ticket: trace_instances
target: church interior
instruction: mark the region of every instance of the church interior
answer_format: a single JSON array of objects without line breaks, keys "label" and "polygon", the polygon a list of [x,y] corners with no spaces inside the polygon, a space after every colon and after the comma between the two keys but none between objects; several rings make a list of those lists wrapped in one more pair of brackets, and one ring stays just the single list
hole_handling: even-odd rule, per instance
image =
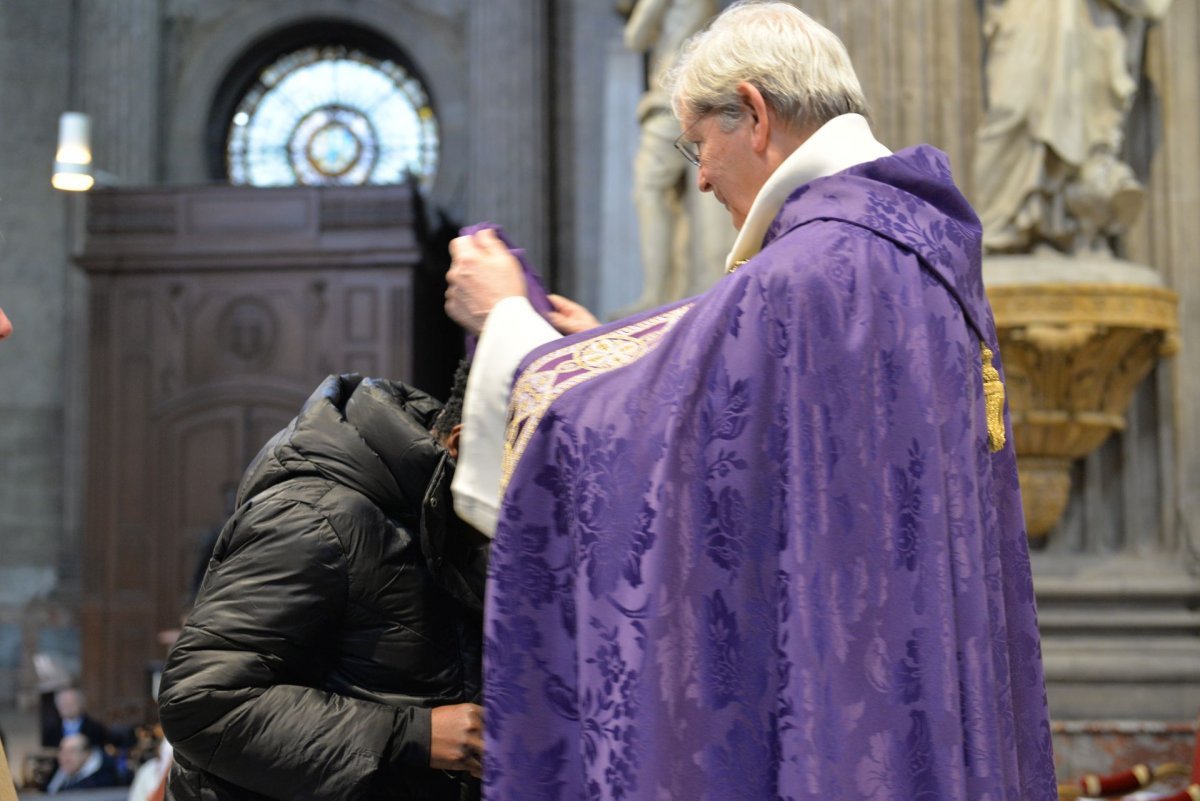
[{"label": "church interior", "polygon": [[[490,220],[523,249],[549,289],[580,301],[605,319],[700,292],[719,278],[734,232],[721,208],[696,190],[694,171],[672,161],[673,218],[659,221],[633,202],[649,120],[678,125],[646,107],[667,30],[661,19],[644,47],[628,30],[638,2],[601,0],[3,0],[0,10],[0,303],[16,330],[0,347],[0,728],[18,782],[46,763],[39,727],[55,690],[77,683],[93,716],[134,733],[155,723],[154,681],[246,464],[328,373],[354,372],[405,380],[444,397],[462,347],[458,329],[441,311],[448,242],[460,226]],[[955,179],[985,221],[984,277],[1004,353],[1031,553],[1059,779],[1193,760],[1200,700],[1200,270],[1200,8],[1193,0],[793,0],[844,40],[866,93],[876,136],[894,150],[926,142],[948,153]],[[1065,55],[1054,51],[1053,24],[1072,36],[1097,36]],[[1080,144],[1061,128],[1079,120],[1110,133]],[[709,16],[729,2],[677,3]],[[1016,185],[1035,167],[1041,177],[1033,191]],[[651,269],[651,240],[667,255]],[[1014,108],[1034,121],[1014,128]],[[654,268],[668,276],[650,293]]]}]

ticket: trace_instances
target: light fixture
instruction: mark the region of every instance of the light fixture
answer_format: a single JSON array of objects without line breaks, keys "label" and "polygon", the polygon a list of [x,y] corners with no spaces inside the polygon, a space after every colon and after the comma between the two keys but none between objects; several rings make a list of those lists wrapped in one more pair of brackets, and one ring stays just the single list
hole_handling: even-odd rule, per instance
[{"label": "light fixture", "polygon": [[116,184],[116,176],[93,168],[90,141],[90,119],[86,113],[68,111],[61,114],[59,122],[59,134],[53,174],[51,183],[54,188],[65,191],[87,191],[98,183],[111,186]]}]

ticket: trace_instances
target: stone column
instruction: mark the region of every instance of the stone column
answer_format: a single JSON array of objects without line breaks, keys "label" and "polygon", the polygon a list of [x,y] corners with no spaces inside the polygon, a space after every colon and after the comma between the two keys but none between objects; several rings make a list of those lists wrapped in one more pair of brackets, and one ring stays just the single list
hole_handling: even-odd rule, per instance
[{"label": "stone column", "polygon": [[467,45],[470,125],[467,200],[468,223],[487,219],[502,224],[518,245],[525,248],[534,267],[545,276],[549,275],[554,222],[551,192],[555,144],[550,137],[551,111],[550,81],[555,65],[550,63],[552,24],[547,0],[490,0],[471,4],[468,19]]},{"label": "stone column", "polygon": [[161,25],[159,0],[107,0],[78,3],[77,34],[79,55],[76,65],[74,102],[91,117],[94,166],[116,176],[122,185],[147,185],[156,183],[159,174]]},{"label": "stone column", "polygon": [[[156,184],[159,176],[161,40],[161,0],[107,0],[101,3],[87,2],[75,3],[71,41],[65,44],[73,51],[68,104],[71,110],[86,112],[91,118],[91,143],[94,168],[114,176],[121,186]],[[65,423],[64,556],[61,568],[68,583],[77,579],[84,485],[83,462],[85,415],[88,318],[85,279],[72,267],[67,270],[65,293],[66,315]],[[82,238],[83,198],[68,198],[68,250],[75,251]]]},{"label": "stone column", "polygon": [[[161,137],[161,0],[109,0],[75,4],[70,106],[91,116],[91,142],[94,168],[113,175],[121,187],[158,184],[161,173],[159,158]],[[119,620],[118,609],[104,603],[103,583],[111,581],[111,565],[114,555],[85,540],[82,527],[87,494],[85,468],[88,384],[88,344],[91,333],[87,278],[73,266],[67,271],[65,389],[64,528],[59,571],[63,590],[82,593],[78,622],[82,632],[103,630],[86,622]],[[103,668],[105,647],[138,648],[132,644],[108,645],[118,634],[83,639],[83,687],[95,699],[111,699],[120,679]],[[71,219],[68,228],[71,252],[77,252],[81,244],[86,198],[68,198]],[[148,660],[160,655],[152,644],[133,658]],[[125,631],[119,634],[141,644],[145,633]]]},{"label": "stone column", "polygon": [[878,139],[894,151],[922,142],[941,148],[949,156],[957,184],[971,197],[971,166],[975,148],[974,133],[983,112],[982,90],[980,18],[977,3],[958,0],[899,0],[887,3],[837,0],[808,0],[799,4],[803,10],[836,33],[846,45],[868,101],[873,129]]},{"label": "stone column", "polygon": [[1175,2],[1163,23],[1151,29],[1146,43],[1145,82],[1139,99],[1150,113],[1131,133],[1130,142],[1135,164],[1148,165],[1146,209],[1128,237],[1130,257],[1159,267],[1167,283],[1180,295],[1180,355],[1164,379],[1161,394],[1166,401],[1162,424],[1173,450],[1163,472],[1172,492],[1163,512],[1169,547],[1192,556],[1191,567],[1197,567],[1196,554],[1200,554],[1200,418],[1200,370],[1195,370],[1195,355],[1200,352],[1200,274],[1195,257],[1200,250],[1200,228],[1194,224],[1200,211],[1200,196],[1194,179],[1200,168],[1200,85],[1194,78],[1200,68],[1200,53],[1194,45],[1200,30],[1200,5],[1190,2]]},{"label": "stone column", "polygon": [[632,166],[638,143],[637,104],[642,92],[643,72],[641,55],[625,49],[618,29],[608,44],[606,54],[603,128],[603,149],[601,158],[604,168],[601,184],[602,210],[602,235],[599,245],[600,269],[593,292],[592,308],[602,317],[633,302],[638,296],[642,278],[636,213],[632,201]]},{"label": "stone column", "polygon": [[[70,56],[63,44],[72,29],[72,8],[69,0],[24,0],[0,3],[0,115],[5,125],[5,144],[0,153],[0,304],[12,319],[16,333],[0,345],[0,509],[0,708],[12,708],[18,699],[29,704],[36,699],[29,642],[48,649],[56,640],[58,615],[41,601],[55,591],[63,499],[62,431],[64,332],[67,316],[63,301],[64,275],[70,269],[63,240],[64,205],[60,196],[49,187],[59,114],[67,104]],[[12,738],[8,753],[17,765],[21,757],[19,738]]]}]

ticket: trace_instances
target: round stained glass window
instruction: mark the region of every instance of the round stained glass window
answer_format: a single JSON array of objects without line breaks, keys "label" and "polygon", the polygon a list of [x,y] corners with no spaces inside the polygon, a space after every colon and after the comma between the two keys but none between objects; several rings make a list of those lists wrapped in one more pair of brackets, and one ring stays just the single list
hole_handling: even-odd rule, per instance
[{"label": "round stained glass window", "polygon": [[422,84],[399,64],[340,46],[314,46],[288,53],[267,67],[238,103],[229,126],[226,147],[227,172],[231,183],[257,186],[390,184],[403,182],[411,172],[425,188],[431,184],[437,169],[439,137],[437,122]]}]

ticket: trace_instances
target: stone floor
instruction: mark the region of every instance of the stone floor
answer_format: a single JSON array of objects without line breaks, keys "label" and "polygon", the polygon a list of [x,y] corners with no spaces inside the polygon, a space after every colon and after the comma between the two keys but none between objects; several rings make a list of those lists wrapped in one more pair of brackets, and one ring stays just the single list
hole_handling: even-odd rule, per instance
[{"label": "stone floor", "polygon": [[1052,723],[1055,752],[1056,772],[1060,782],[1069,782],[1089,773],[1108,774],[1125,771],[1137,764],[1145,764],[1153,768],[1171,762],[1191,766],[1196,754],[1196,725],[1194,721],[1169,722],[1120,720],[1116,721],[1061,721]]}]

